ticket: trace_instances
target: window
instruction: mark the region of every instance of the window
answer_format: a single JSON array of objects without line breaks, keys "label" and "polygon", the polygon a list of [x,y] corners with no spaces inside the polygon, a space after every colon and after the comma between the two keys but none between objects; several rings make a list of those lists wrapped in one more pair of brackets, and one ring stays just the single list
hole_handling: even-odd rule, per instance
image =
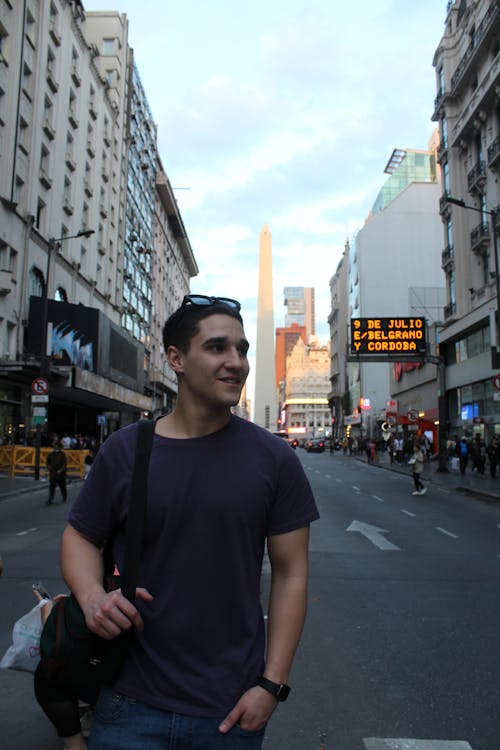
[{"label": "window", "polygon": [[443,179],[444,191],[446,195],[450,195],[450,182],[449,165],[446,161],[443,165]]},{"label": "window", "polygon": [[445,148],[449,147],[448,146],[448,138],[447,119],[445,114],[441,119],[441,138],[442,146]]},{"label": "window", "polygon": [[55,292],[54,297],[55,301],[60,302],[68,302],[68,299],[66,291],[61,287],[58,287]]},{"label": "window", "polygon": [[453,254],[453,231],[451,218],[449,218],[448,217],[446,226],[447,242],[447,246],[450,250],[450,254]]},{"label": "window", "polygon": [[115,39],[111,38],[106,38],[104,39],[103,40],[103,49],[102,54],[105,55],[113,55],[115,52]]},{"label": "window", "polygon": [[439,94],[443,94],[445,91],[444,69],[445,68],[441,67],[438,74],[439,78]]},{"label": "window", "polygon": [[29,278],[29,291],[30,295],[42,297],[43,291],[45,284],[44,278],[43,274],[41,270],[35,266],[30,269]]}]

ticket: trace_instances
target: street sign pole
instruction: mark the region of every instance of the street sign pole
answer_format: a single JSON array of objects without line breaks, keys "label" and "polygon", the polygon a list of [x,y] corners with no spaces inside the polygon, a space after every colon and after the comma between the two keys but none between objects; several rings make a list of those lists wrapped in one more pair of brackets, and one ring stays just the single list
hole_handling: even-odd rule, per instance
[{"label": "street sign pole", "polygon": [[[41,437],[42,425],[46,420],[37,417],[36,422],[35,454],[34,478],[37,482],[40,478],[40,468],[41,446]],[[34,400],[35,399],[46,398],[45,404],[48,400],[49,381],[46,378],[42,376],[34,379],[31,387]]]}]

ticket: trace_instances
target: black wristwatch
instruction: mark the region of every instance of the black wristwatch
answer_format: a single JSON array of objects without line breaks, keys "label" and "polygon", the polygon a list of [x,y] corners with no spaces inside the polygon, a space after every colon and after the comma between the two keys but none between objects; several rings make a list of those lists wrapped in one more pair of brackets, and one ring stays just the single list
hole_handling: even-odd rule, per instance
[{"label": "black wristwatch", "polygon": [[287,684],[281,683],[276,683],[264,677],[260,677],[257,681],[257,685],[261,687],[273,695],[278,701],[282,702],[286,700],[290,692],[291,688]]}]

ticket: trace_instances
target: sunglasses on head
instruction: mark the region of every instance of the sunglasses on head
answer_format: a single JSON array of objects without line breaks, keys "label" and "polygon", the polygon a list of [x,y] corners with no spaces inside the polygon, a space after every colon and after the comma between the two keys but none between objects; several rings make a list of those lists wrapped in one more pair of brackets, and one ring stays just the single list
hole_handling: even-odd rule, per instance
[{"label": "sunglasses on head", "polygon": [[234,310],[239,311],[241,310],[241,304],[237,301],[233,299],[224,297],[218,297],[202,295],[189,294],[184,296],[182,304],[182,307],[193,305],[196,306],[209,306],[219,304],[225,305]]}]

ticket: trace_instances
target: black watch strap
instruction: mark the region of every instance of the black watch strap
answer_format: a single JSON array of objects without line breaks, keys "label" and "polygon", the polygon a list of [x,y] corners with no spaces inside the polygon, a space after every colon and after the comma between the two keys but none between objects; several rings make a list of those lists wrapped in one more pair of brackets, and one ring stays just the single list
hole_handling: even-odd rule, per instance
[{"label": "black watch strap", "polygon": [[290,688],[287,684],[281,683],[276,683],[264,677],[260,677],[257,681],[257,685],[261,687],[273,695],[278,701],[282,702],[286,700],[290,692]]}]

